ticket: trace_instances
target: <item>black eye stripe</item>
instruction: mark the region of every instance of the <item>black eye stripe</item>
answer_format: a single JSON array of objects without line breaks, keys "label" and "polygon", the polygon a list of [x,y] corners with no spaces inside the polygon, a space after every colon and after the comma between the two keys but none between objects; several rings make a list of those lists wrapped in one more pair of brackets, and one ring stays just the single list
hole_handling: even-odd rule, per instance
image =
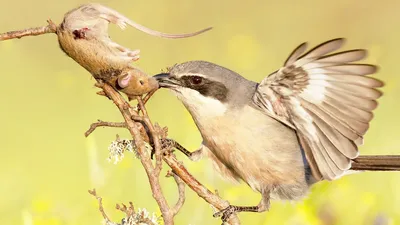
[{"label": "black eye stripe", "polygon": [[[208,80],[203,78],[199,76],[193,75],[186,75],[188,76],[183,76],[180,78],[185,87],[187,87],[191,88],[198,85],[203,85],[209,82]],[[197,82],[198,80],[199,78],[201,81],[202,82]]]},{"label": "black eye stripe", "polygon": [[195,75],[191,76],[192,75],[186,75],[188,76],[183,76],[180,78],[182,85],[182,86],[196,90],[201,94],[208,97],[212,97],[223,102],[227,100],[228,90],[224,84],[220,82],[207,79],[203,77],[201,77],[201,83],[193,82],[194,77],[200,77]]}]

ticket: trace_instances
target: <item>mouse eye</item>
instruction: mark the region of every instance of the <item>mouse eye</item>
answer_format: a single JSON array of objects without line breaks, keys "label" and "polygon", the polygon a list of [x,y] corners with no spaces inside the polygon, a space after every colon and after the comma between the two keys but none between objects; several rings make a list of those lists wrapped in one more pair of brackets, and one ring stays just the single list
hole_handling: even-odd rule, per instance
[{"label": "mouse eye", "polygon": [[198,85],[202,83],[203,82],[203,78],[199,76],[193,76],[190,78],[190,82],[195,85]]}]

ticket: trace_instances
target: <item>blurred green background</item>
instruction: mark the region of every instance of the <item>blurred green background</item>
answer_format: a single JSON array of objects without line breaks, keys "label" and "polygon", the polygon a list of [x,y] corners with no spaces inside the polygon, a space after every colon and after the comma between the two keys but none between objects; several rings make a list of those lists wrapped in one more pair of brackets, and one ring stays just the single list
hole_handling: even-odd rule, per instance
[{"label": "blurred green background", "polygon": [[[106,209],[114,220],[119,221],[124,215],[114,209],[115,203],[133,201],[135,206],[159,213],[152,197],[145,174],[139,162],[128,154],[122,162],[116,165],[107,161],[109,145],[117,133],[126,138],[130,136],[124,130],[108,128],[96,130],[88,139],[83,134],[90,124],[98,119],[109,121],[118,121],[122,119],[116,107],[108,100],[95,94],[94,81],[86,71],[60,51],[55,35],[49,34],[43,36],[0,42],[0,105],[0,144],[0,224],[47,225],[72,225],[101,224],[102,217],[98,211],[96,200],[86,192],[95,187],[103,198]],[[400,108],[400,69],[398,61],[400,57],[400,1],[351,1],[347,0],[333,1],[277,1],[204,0],[200,1],[168,0],[122,0],[118,1],[98,1],[151,28],[170,33],[190,32],[209,26],[215,27],[211,32],[189,39],[171,40],[152,37],[133,29],[121,31],[116,27],[111,27],[111,35],[113,39],[131,48],[141,48],[141,59],[135,64],[150,74],[158,73],[161,69],[179,62],[198,59],[210,61],[233,69],[249,79],[259,81],[265,76],[280,67],[292,49],[305,40],[314,45],[329,39],[339,37],[348,37],[347,48],[366,48],[371,52],[367,62],[378,64],[381,68],[376,76],[386,83],[383,96],[361,150],[362,154],[400,154],[399,116]],[[310,195],[300,202],[273,202],[270,212],[261,214],[247,213],[239,214],[243,224],[400,224],[400,173],[376,173],[352,174],[334,182],[322,182],[311,189]],[[45,25],[48,18],[60,23],[64,13],[86,1],[15,0],[11,1],[1,0],[0,15],[0,32],[37,26]],[[193,150],[200,145],[201,138],[189,114],[172,94],[161,89],[147,105],[153,121],[169,127],[171,137]],[[256,205],[261,197],[245,185],[233,185],[221,179],[206,160],[194,164],[178,154],[179,158],[197,178],[211,189],[218,189],[222,197],[237,205]],[[212,217],[212,208],[187,188],[187,201],[182,210],[176,218],[176,224],[220,224],[220,220]],[[177,196],[176,186],[172,179],[161,177],[163,190],[172,205]]]}]

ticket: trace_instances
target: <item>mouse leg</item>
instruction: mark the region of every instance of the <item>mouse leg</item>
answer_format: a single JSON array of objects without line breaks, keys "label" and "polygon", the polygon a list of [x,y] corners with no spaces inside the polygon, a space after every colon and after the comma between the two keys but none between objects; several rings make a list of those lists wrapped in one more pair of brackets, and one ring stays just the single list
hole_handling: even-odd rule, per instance
[{"label": "mouse leg", "polygon": [[130,49],[120,45],[119,44],[114,42],[110,40],[109,40],[107,44],[111,47],[116,49],[120,52],[119,55],[125,59],[130,62],[131,61],[137,61],[140,57],[140,51],[139,49],[133,50]]}]

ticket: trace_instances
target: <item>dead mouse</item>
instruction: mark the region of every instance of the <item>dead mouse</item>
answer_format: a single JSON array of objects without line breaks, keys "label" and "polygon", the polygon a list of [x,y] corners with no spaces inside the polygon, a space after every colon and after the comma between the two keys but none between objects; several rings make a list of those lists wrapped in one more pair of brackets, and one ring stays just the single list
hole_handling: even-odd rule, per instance
[{"label": "dead mouse", "polygon": [[129,25],[139,30],[154,36],[169,38],[183,38],[195,36],[211,29],[207,28],[193,33],[181,34],[167,34],[152,30],[132,21],[118,12],[102,5],[93,3],[81,5],[65,14],[63,21],[57,28],[57,34],[60,47],[66,54],[91,73],[96,79],[100,79],[108,83],[117,89],[131,97],[147,93],[158,88],[158,84],[154,79],[143,72],[133,67],[131,63],[139,59],[139,50],[131,50],[112,41],[109,36],[108,31],[108,27],[109,23],[113,23],[124,29]]}]

